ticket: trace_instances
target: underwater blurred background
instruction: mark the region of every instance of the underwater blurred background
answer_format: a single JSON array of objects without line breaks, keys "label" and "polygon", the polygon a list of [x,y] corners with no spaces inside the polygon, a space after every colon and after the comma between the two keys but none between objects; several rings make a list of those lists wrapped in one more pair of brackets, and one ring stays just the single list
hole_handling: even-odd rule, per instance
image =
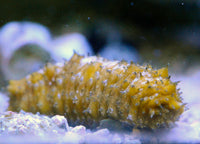
[{"label": "underwater blurred background", "polygon": [[[163,0],[127,0],[123,1],[117,0],[102,1],[98,0],[94,1],[90,0],[85,1],[69,0],[63,1],[48,0],[39,1],[41,0],[28,1],[22,0],[19,2],[12,0],[1,2],[0,9],[0,24],[1,28],[0,33],[1,63],[2,79],[12,79],[20,78],[42,67],[42,65],[48,61],[60,61],[62,58],[69,59],[74,50],[81,54],[91,54],[100,55],[109,59],[114,59],[131,61],[132,60],[141,64],[145,63],[149,63],[156,67],[160,67],[170,65],[169,69],[174,73],[187,73],[191,68],[198,69],[200,56],[200,22],[200,1],[186,0],[175,0],[171,1]],[[26,62],[28,67],[23,67]]]},{"label": "underwater blurred background", "polygon": [[[170,71],[184,73],[192,67],[199,67],[200,43],[200,22],[200,1],[186,0],[175,0],[171,1],[163,0],[130,0],[122,1],[118,0],[100,1],[98,0],[94,1],[90,0],[84,1],[71,0],[63,1],[48,0],[39,1],[41,0],[28,1],[22,0],[19,2],[12,0],[1,2],[0,9],[0,23],[1,29],[0,34],[1,62],[4,68],[2,68],[2,74],[9,75],[4,77],[11,78],[17,78],[18,76],[11,76],[12,68],[16,69],[16,65],[20,61],[17,56],[21,57],[18,53],[27,55],[22,59],[29,59],[33,62],[33,57],[28,58],[27,54],[36,56],[37,61],[61,60],[63,58],[69,58],[74,49],[81,54],[90,52],[90,54],[99,54],[104,57],[111,59],[123,59],[128,61],[132,60],[139,63],[150,63],[156,67],[161,67],[169,64]],[[32,69],[27,67],[25,74],[19,72],[19,78],[37,69],[38,65]],[[44,57],[39,50],[43,50]],[[9,67],[4,70],[7,64]],[[18,75],[16,70],[14,75]],[[36,46],[38,50],[34,50]],[[25,70],[23,67],[19,69]]]},{"label": "underwater blurred background", "polygon": [[[168,65],[172,80],[181,80],[180,86],[183,93],[183,97],[189,106],[200,103],[199,93],[200,81],[200,0],[110,0],[106,1],[100,0],[87,0],[83,1],[73,0],[34,0],[30,1],[24,0],[18,1],[14,0],[0,1],[0,86],[2,87],[7,85],[8,80],[13,79],[19,79],[41,68],[48,62],[55,62],[62,61],[71,57],[75,51],[82,55],[100,55],[109,59],[132,61],[142,64],[148,63],[157,68],[163,67]],[[199,137],[200,133],[200,126],[198,126],[195,136]],[[199,116],[195,122],[200,120]]]}]

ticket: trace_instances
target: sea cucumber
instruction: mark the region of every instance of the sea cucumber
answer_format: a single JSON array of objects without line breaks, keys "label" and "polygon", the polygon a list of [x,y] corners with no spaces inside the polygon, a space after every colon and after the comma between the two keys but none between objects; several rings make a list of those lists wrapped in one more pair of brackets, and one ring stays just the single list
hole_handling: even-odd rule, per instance
[{"label": "sea cucumber", "polygon": [[10,110],[17,111],[23,110],[36,113],[37,112],[50,115],[55,114],[64,114],[69,121],[78,121],[82,123],[86,123],[90,125],[90,122],[98,122],[103,119],[109,118],[130,124],[135,127],[155,129],[161,127],[168,127],[172,123],[176,121],[183,112],[185,105],[182,101],[179,90],[176,83],[171,82],[167,67],[155,70],[149,65],[141,66],[132,62],[128,63],[124,61],[110,61],[101,57],[92,56],[88,57],[84,57],[77,54],[74,54],[70,60],[62,64],[60,63],[54,65],[49,63],[42,69],[20,80],[11,80],[7,88],[10,98]]}]

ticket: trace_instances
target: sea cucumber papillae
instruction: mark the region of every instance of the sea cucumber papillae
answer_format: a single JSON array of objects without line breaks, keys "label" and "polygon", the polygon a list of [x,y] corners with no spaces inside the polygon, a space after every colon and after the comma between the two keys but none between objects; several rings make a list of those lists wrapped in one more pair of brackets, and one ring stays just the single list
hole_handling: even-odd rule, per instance
[{"label": "sea cucumber papillae", "polygon": [[33,112],[38,112],[49,115],[56,114],[64,114],[69,121],[78,121],[82,123],[98,122],[103,119],[109,118],[121,121],[137,127],[145,127],[154,129],[163,126],[169,126],[169,124],[175,122],[184,110],[184,105],[180,96],[179,91],[176,86],[177,84],[170,81],[167,68],[162,68],[158,70],[154,70],[150,65],[142,66],[132,63],[113,61],[109,61],[100,57],[83,57],[76,54],[70,59],[63,64],[47,64],[43,69],[28,76],[20,80],[11,80],[7,88],[10,96],[10,105],[9,109],[15,111],[23,110]]}]

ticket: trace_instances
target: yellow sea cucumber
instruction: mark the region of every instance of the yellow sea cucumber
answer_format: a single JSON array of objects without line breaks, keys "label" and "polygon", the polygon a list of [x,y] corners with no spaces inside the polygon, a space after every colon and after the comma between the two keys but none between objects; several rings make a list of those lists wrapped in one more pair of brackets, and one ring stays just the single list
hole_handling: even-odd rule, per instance
[{"label": "yellow sea cucumber", "polygon": [[176,83],[171,82],[168,73],[168,68],[162,68],[155,71],[150,65],[144,66],[139,66],[138,64],[115,61],[109,61],[100,57],[93,56],[89,57],[84,57],[74,54],[74,56],[68,61],[54,65],[49,63],[41,70],[30,75],[20,80],[11,80],[7,88],[10,98],[10,105],[9,109],[15,111],[23,110],[33,112],[40,112],[43,114],[64,114],[69,121],[78,121],[82,123],[98,122],[103,119],[110,118],[124,122],[136,127],[145,127],[154,129],[163,126],[167,126],[171,123],[175,122],[184,110],[184,106]]}]

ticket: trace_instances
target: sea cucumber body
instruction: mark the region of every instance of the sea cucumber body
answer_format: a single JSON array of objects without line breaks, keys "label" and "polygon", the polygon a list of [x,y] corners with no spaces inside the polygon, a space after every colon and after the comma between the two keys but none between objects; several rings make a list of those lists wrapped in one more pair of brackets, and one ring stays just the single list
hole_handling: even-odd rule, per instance
[{"label": "sea cucumber body", "polygon": [[164,68],[157,70],[153,70],[151,66],[140,66],[133,63],[129,64],[125,62],[109,61],[100,57],[83,57],[76,54],[70,59],[63,64],[47,64],[44,69],[34,73],[21,80],[11,80],[9,86],[7,87],[10,97],[10,110],[18,111],[22,109],[26,111],[35,112],[40,112],[43,114],[64,114],[69,121],[78,121],[82,123],[98,122],[103,119],[110,118],[124,122],[137,127],[146,127],[155,129],[161,126],[167,126],[171,123],[177,120],[180,115],[184,110],[184,104],[183,104],[179,93],[176,87],[176,83],[172,83],[168,75],[168,69]]}]

